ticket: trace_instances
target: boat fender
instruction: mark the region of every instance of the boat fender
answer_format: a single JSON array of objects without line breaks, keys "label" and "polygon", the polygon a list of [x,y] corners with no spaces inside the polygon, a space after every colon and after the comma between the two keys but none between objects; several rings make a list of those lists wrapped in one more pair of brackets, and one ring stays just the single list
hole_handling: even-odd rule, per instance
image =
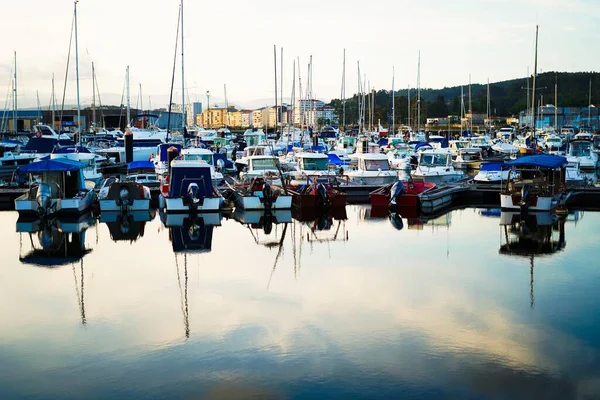
[{"label": "boat fender", "polygon": [[396,204],[398,196],[402,195],[401,194],[406,192],[406,189],[401,181],[396,181],[393,185],[391,189],[391,193],[390,204]]},{"label": "boat fender", "polygon": [[319,197],[321,202],[321,206],[325,208],[329,207],[329,199],[328,195],[327,190],[323,184],[319,183],[317,187],[317,194]]},{"label": "boat fender", "polygon": [[273,203],[273,191],[271,186],[269,183],[265,182],[262,192],[263,194],[263,201],[264,207],[265,209],[269,209],[272,207]]},{"label": "boat fender", "polygon": [[400,215],[396,213],[390,213],[388,217],[393,227],[397,230],[402,230],[403,228],[403,221]]}]

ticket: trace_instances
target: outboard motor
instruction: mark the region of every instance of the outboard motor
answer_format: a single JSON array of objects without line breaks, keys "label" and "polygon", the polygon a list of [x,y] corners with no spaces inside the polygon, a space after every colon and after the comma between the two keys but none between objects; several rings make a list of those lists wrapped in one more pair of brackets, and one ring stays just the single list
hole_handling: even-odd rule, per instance
[{"label": "outboard motor", "polygon": [[130,202],[130,197],[131,195],[130,190],[128,186],[122,186],[119,191],[119,197],[118,202],[121,208],[125,208],[132,204]]},{"label": "outboard motor", "polygon": [[390,200],[390,204],[394,205],[397,203],[397,199],[401,194],[405,192],[405,188],[403,183],[400,181],[396,181],[393,185],[390,192],[390,196],[391,196]]},{"label": "outboard motor", "polygon": [[317,187],[317,195],[318,195],[321,202],[321,206],[324,208],[328,208],[329,206],[329,200],[327,192],[327,190],[323,184],[319,183]]},{"label": "outboard motor", "polygon": [[200,192],[199,187],[197,183],[190,183],[187,190],[187,196],[189,201],[189,205],[191,209],[196,209],[200,202],[199,193]]},{"label": "outboard motor", "polygon": [[267,209],[271,209],[273,204],[273,191],[270,184],[266,182],[265,183],[262,191],[263,195],[263,200],[264,208]]},{"label": "outboard motor", "polygon": [[529,185],[524,185],[521,190],[521,199],[519,204],[520,204],[521,213],[526,213],[528,209],[528,204],[529,192],[530,188]]},{"label": "outboard motor", "polygon": [[41,183],[38,187],[36,196],[36,200],[38,205],[38,212],[43,215],[47,213],[51,205],[51,190],[50,185],[45,183]]},{"label": "outboard motor", "polygon": [[388,217],[393,227],[398,230],[402,230],[403,228],[403,221],[400,215],[396,213],[390,213]]}]

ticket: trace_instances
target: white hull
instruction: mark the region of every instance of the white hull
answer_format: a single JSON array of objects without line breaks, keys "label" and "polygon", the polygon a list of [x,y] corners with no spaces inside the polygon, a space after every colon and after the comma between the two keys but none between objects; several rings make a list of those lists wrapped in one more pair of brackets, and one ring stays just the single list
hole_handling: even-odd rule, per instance
[{"label": "white hull", "polygon": [[507,181],[509,177],[509,170],[502,171],[480,171],[474,178],[474,182],[487,183],[499,183],[503,181]]},{"label": "white hull", "polygon": [[[265,206],[261,200],[258,196],[247,196],[245,197],[238,195],[236,197],[236,206],[237,206],[246,210],[265,210]],[[271,209],[291,209],[292,205],[292,196],[280,195],[272,204]]]},{"label": "white hull", "polygon": [[[251,224],[255,225],[260,223],[260,219],[265,216],[264,211],[252,210],[254,211],[247,211],[245,210],[242,212],[235,211],[235,216],[238,221],[243,224]],[[277,223],[287,223],[292,222],[292,215],[290,210],[275,210],[269,214],[276,219]]]},{"label": "white hull", "polygon": [[108,212],[126,210],[136,211],[149,210],[150,206],[150,199],[137,199],[133,200],[132,204],[127,206],[121,206],[116,200],[112,199],[99,200],[100,210],[101,212],[110,211]]},{"label": "white hull", "polygon": [[357,174],[348,173],[349,182],[354,184],[372,186],[380,186],[395,182],[399,179],[396,174],[377,175],[373,175]]},{"label": "white hull", "polygon": [[[526,210],[533,211],[550,211],[556,208],[561,205],[559,199],[560,197],[558,195],[551,197],[537,197],[535,205],[529,205]],[[512,195],[500,194],[501,209],[521,209],[519,202],[515,203],[514,204]]]},{"label": "white hull", "polygon": [[[48,215],[52,215],[60,213],[82,213],[89,210],[95,198],[95,192],[89,190],[83,198],[71,199],[51,199],[50,206],[46,212]],[[15,200],[15,210],[21,213],[38,213],[39,209],[39,206],[36,200],[32,200],[28,199],[28,194],[25,194]]]},{"label": "white hull", "polygon": [[[183,198],[176,198],[164,197],[161,193],[159,201],[161,208],[164,208],[167,213],[175,213],[179,212],[182,213],[186,213],[190,211],[190,206],[184,205]],[[197,212],[212,212],[219,211],[221,207],[223,199],[220,197],[212,197],[208,198],[204,198],[203,204],[200,204],[196,208]]]},{"label": "white hull", "polygon": [[461,171],[435,171],[437,170],[424,171],[419,168],[415,169],[417,170],[411,172],[411,176],[414,178],[423,180],[428,182],[432,182],[438,184],[457,181],[464,177],[464,173]]},{"label": "white hull", "polygon": [[[184,220],[191,217],[187,214],[180,213],[176,214],[166,214],[164,220],[165,226],[170,227],[180,227],[184,225]],[[196,214],[195,218],[202,219],[205,225],[217,226],[221,225],[222,214],[217,212],[211,212],[209,213]]]}]

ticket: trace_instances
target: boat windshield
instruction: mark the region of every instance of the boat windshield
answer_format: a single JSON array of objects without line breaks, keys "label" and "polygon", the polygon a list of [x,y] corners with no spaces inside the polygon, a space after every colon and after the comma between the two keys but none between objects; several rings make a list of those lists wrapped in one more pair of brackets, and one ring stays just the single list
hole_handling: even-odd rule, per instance
[{"label": "boat windshield", "polygon": [[459,142],[455,142],[455,145],[457,149],[462,149],[467,147],[469,143],[461,141]]},{"label": "boat windshield", "polygon": [[274,169],[276,168],[275,161],[273,158],[266,158],[262,159],[255,159],[251,160],[251,166],[253,170],[267,170]]},{"label": "boat windshield", "polygon": [[582,157],[589,156],[590,154],[591,142],[583,142],[577,143],[573,142],[572,145],[570,155],[573,156],[578,157]]},{"label": "boat windshield", "polygon": [[318,171],[327,170],[327,167],[328,159],[321,158],[317,159],[313,158],[303,158],[302,161],[302,168],[303,170],[312,171]]},{"label": "boat windshield", "polygon": [[389,170],[389,164],[387,160],[370,160],[366,159],[368,160],[364,160],[365,170],[368,171],[376,171],[380,170],[384,171]]},{"label": "boat windshield", "polygon": [[211,154],[191,154],[187,153],[189,154],[184,154],[184,160],[196,161],[203,160],[207,162],[208,164],[212,165],[213,163],[213,155]]},{"label": "boat windshield", "polygon": [[447,166],[447,163],[449,155],[445,154],[426,153],[422,153],[419,162],[419,166],[435,167],[440,166]]}]

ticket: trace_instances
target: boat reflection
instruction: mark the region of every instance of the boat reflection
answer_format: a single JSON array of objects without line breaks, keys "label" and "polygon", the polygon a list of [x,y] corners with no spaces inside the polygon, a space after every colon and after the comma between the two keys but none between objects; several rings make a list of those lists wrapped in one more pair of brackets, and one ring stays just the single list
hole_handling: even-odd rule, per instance
[{"label": "boat reflection", "polygon": [[[247,225],[251,232],[253,231],[263,230],[265,235],[270,235],[273,229],[274,225],[283,224],[287,225],[288,223],[292,222],[292,215],[291,210],[273,210],[269,211],[255,210],[245,210],[236,206],[233,216],[234,219],[243,225]],[[259,245],[260,244],[256,235],[255,240]]]},{"label": "boat reflection", "polygon": [[[172,244],[173,253],[188,253],[192,252],[197,253],[210,252],[212,248],[212,239],[214,226],[221,226],[222,214],[218,213],[201,213],[194,215],[167,215],[166,225],[169,229],[169,238]],[[178,217],[176,218],[168,218],[170,217]]]},{"label": "boat reflection", "polygon": [[106,211],[102,212],[100,216],[100,222],[106,224],[109,230],[110,236],[113,241],[125,241],[134,242],[144,235],[144,231],[146,223],[152,220],[156,214],[156,210],[144,211],[128,211],[130,212]]},{"label": "boat reflection", "polygon": [[530,305],[532,308],[535,302],[534,293],[534,267],[535,257],[539,257],[550,256],[563,250],[566,246],[565,233],[565,224],[566,218],[561,218],[554,213],[546,212],[529,213],[523,216],[518,212],[510,212],[502,211],[500,219],[500,225],[504,234],[503,242],[500,247],[499,253],[505,255],[529,258],[530,262]]},{"label": "boat reflection", "polygon": [[[85,247],[85,231],[96,223],[91,213],[87,213],[78,218],[72,219],[33,219],[21,216],[17,219],[16,231],[20,233],[29,233],[30,250],[23,255],[22,245],[18,256],[21,263],[50,268],[74,263],[79,261],[92,250]],[[34,235],[37,239],[37,245],[34,239]]]}]

